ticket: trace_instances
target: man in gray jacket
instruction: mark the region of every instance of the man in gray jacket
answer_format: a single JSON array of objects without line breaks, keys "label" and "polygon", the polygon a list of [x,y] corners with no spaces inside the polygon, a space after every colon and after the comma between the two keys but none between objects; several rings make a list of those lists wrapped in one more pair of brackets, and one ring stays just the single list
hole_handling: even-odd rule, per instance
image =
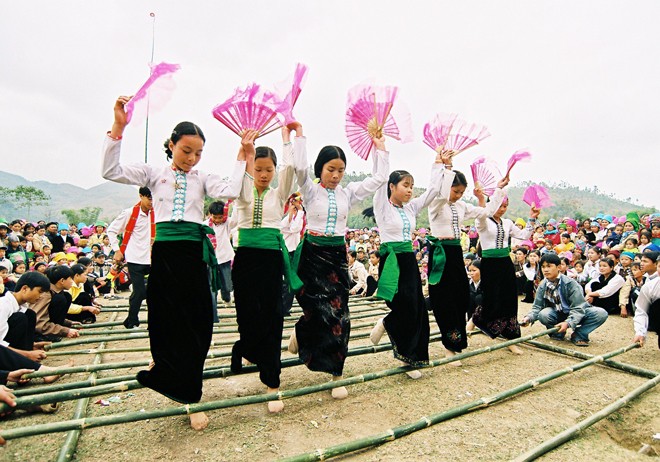
[{"label": "man in gray jacket", "polygon": [[545,278],[538,287],[532,309],[522,320],[521,325],[526,326],[538,320],[548,328],[559,327],[559,331],[555,334],[551,334],[552,338],[562,340],[568,328],[572,329],[571,341],[577,346],[585,347],[589,345],[589,334],[605,322],[609,315],[604,309],[592,306],[586,302],[580,285],[573,279],[560,273],[559,268],[561,261],[557,254],[547,253],[540,260],[541,270]]}]

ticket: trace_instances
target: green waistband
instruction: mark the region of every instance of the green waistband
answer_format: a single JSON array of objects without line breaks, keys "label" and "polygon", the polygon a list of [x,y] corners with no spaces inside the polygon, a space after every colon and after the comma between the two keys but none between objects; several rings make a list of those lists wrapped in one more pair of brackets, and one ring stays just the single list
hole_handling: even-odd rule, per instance
[{"label": "green waistband", "polygon": [[280,230],[275,228],[245,228],[239,230],[238,247],[246,247],[259,249],[278,250],[282,253],[285,280],[293,291],[297,292],[301,289],[303,284],[292,267],[285,241]]},{"label": "green waistband", "polygon": [[280,250],[280,238],[282,235],[280,230],[276,228],[247,228],[243,229],[239,229],[238,247],[249,247],[263,249]]},{"label": "green waistband", "polygon": [[338,246],[345,245],[345,238],[342,236],[317,236],[309,234],[305,234],[304,239],[315,245],[322,246]]},{"label": "green waistband", "polygon": [[387,301],[391,301],[398,291],[398,283],[400,274],[400,270],[396,254],[413,252],[412,241],[405,241],[403,242],[390,242],[382,243],[380,247],[380,252],[381,258],[386,258],[378,282],[378,286],[377,297]]},{"label": "green waistband", "polygon": [[[432,238],[434,239],[433,243],[436,244],[436,241],[443,246],[459,246],[462,244],[461,243],[460,239],[446,239],[440,240],[436,238]],[[431,240],[431,237],[429,237],[429,240]]]},{"label": "green waistband", "polygon": [[507,247],[506,248],[498,249],[494,249],[482,250],[482,258],[496,258],[509,257],[510,253],[510,249],[511,248]]},{"label": "green waistband", "polygon": [[210,268],[210,283],[212,291],[216,291],[220,288],[216,254],[211,241],[208,237],[208,234],[215,234],[214,230],[209,226],[198,223],[188,222],[183,221],[181,222],[160,222],[156,224],[156,234],[155,241],[191,241],[202,242],[203,260]]},{"label": "green waistband", "polygon": [[202,241],[206,234],[214,234],[213,232],[209,233],[205,231],[201,232],[204,225],[197,223],[183,221],[181,222],[162,222],[156,223],[156,234],[155,241],[174,241],[179,240]]}]

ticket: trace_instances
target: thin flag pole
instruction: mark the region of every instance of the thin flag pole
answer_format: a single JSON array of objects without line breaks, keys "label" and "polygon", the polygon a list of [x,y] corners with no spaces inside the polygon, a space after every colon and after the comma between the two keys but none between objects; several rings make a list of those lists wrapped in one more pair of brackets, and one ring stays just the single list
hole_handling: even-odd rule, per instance
[{"label": "thin flag pole", "polygon": [[[146,112],[145,135],[144,160],[147,164],[148,156],[148,144],[149,122],[149,97],[147,94],[147,108]],[[154,61],[155,41],[155,24],[156,16],[154,12],[150,12],[150,16],[152,19],[152,45],[151,52],[150,69],[150,73],[153,66]]]}]

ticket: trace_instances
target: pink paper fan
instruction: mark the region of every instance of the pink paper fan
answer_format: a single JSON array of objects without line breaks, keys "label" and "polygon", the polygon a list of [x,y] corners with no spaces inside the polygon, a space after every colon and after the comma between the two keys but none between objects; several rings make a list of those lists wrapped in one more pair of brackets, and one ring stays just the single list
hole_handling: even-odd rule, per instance
[{"label": "pink paper fan", "polygon": [[162,62],[152,67],[150,76],[142,86],[125,106],[127,123],[129,123],[133,120],[139,122],[147,118],[148,112],[157,111],[163,108],[169,100],[176,86],[173,78],[173,74],[180,69],[180,65]]},{"label": "pink paper fan", "polygon": [[271,92],[262,90],[258,84],[252,83],[244,89],[237,88],[233,96],[213,109],[213,116],[233,132],[240,136],[245,130],[252,129],[257,130],[260,137],[282,127],[282,119],[273,104],[278,98]]},{"label": "pink paper fan", "polygon": [[451,151],[454,156],[476,145],[486,138],[490,136],[490,134],[485,126],[468,122],[457,118],[453,123],[445,144],[443,148],[444,150]]},{"label": "pink paper fan", "polygon": [[500,172],[497,166],[494,162],[483,157],[479,157],[476,161],[472,163],[470,167],[472,172],[473,181],[476,189],[480,189],[488,196],[492,196],[496,188],[499,181],[502,177]]},{"label": "pink paper fan", "polygon": [[349,144],[355,153],[360,157],[366,160],[375,149],[373,137],[387,136],[406,143],[411,140],[410,118],[405,114],[398,114],[396,120],[392,113],[393,106],[397,96],[398,87],[393,86],[379,87],[368,85],[358,85],[349,91],[346,115],[346,133]]},{"label": "pink paper fan", "polygon": [[508,176],[511,170],[516,163],[522,161],[527,161],[531,160],[532,154],[526,151],[519,150],[514,153],[509,159],[507,163],[507,171],[505,176]]},{"label": "pink paper fan", "polygon": [[298,63],[293,76],[292,79],[287,79],[286,83],[275,85],[275,96],[277,97],[276,110],[284,117],[284,126],[297,120],[296,119],[292,112],[295,105],[304,85],[306,78],[308,67],[302,63]]},{"label": "pink paper fan", "polygon": [[540,209],[550,207],[554,205],[545,187],[535,184],[527,187],[523,194],[522,200],[530,206],[534,206]]},{"label": "pink paper fan", "polygon": [[423,130],[424,143],[436,152],[441,152],[447,142],[454,123],[458,115],[456,114],[437,114],[433,120],[425,124]]}]

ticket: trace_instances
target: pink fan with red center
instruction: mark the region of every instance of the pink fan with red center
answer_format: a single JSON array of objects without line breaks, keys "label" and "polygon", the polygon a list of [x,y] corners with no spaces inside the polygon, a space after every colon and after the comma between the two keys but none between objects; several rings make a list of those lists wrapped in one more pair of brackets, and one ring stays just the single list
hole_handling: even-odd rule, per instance
[{"label": "pink fan with red center", "polygon": [[507,163],[507,171],[505,176],[509,176],[510,171],[517,162],[523,161],[527,161],[531,160],[532,154],[526,151],[519,150],[514,153],[509,159]]},{"label": "pink fan with red center", "polygon": [[550,207],[554,205],[548,193],[546,188],[542,186],[537,184],[533,184],[526,188],[526,190],[524,191],[522,200],[530,206],[534,206],[540,209]]},{"label": "pink fan with red center", "polygon": [[180,65],[162,62],[156,65],[152,65],[150,77],[146,81],[125,106],[127,123],[134,122],[139,123],[147,117],[149,112],[159,110],[163,108],[169,100],[176,86],[173,78],[173,74],[180,69]]},{"label": "pink fan with red center", "polygon": [[275,94],[277,98],[276,109],[284,119],[284,126],[297,120],[292,112],[304,85],[308,69],[306,65],[298,63],[294,72],[292,79],[287,79],[286,83],[275,85]]},{"label": "pink fan with red center", "polygon": [[492,161],[483,157],[479,157],[470,166],[474,183],[476,189],[482,190],[485,195],[492,196],[496,188],[499,181],[502,177],[497,165]]},{"label": "pink fan with red center", "polygon": [[277,111],[275,103],[278,99],[274,93],[263,90],[257,83],[252,83],[244,89],[237,88],[233,96],[224,102],[217,105],[212,111],[215,118],[232,131],[240,136],[247,130],[252,129],[258,132],[258,137],[263,136],[283,126],[283,118]]},{"label": "pink fan with red center", "polygon": [[392,112],[399,88],[395,86],[378,87],[369,85],[358,85],[350,90],[348,94],[348,102],[346,114],[346,133],[349,144],[354,152],[360,157],[366,160],[375,149],[373,138],[378,138],[386,136],[396,139],[404,143],[412,140],[409,114],[398,104],[399,111],[395,118]]}]

